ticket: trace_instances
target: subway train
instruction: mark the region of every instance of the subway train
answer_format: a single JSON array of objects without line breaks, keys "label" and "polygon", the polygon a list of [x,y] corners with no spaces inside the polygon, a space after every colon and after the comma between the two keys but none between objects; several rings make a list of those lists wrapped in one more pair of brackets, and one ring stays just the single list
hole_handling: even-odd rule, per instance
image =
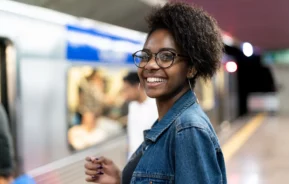
[{"label": "subway train", "polygon": [[[84,179],[83,166],[85,155],[105,155],[113,159],[121,167],[126,161],[126,135],[121,118],[126,115],[124,101],[121,94],[122,78],[127,72],[136,70],[131,54],[135,51],[141,49],[147,34],[100,22],[77,17],[42,8],[15,2],[0,0],[0,67],[1,71],[0,82],[1,102],[5,107],[9,116],[11,131],[13,135],[15,146],[15,157],[18,174],[27,173],[33,177],[37,183],[83,183]],[[222,126],[228,124],[239,116],[238,67],[234,54],[224,54],[221,67],[216,76],[210,81],[198,81],[195,88],[199,102],[209,116],[216,131],[220,131]],[[81,117],[77,111],[80,99],[81,87],[92,73],[97,73],[97,77],[101,78],[98,84],[108,100],[106,109],[102,111],[102,117],[99,121],[103,123],[109,135],[103,137],[86,146],[74,144],[69,135],[73,127],[79,125]]]}]

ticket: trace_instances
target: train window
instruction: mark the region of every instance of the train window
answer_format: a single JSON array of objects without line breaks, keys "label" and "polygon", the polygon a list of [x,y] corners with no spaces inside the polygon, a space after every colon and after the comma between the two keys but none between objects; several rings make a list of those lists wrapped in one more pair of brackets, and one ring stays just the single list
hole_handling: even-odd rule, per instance
[{"label": "train window", "polygon": [[100,67],[94,68],[90,66],[75,66],[70,68],[68,72],[67,91],[68,115],[69,119],[68,126],[68,140],[73,150],[81,150],[104,141],[123,132],[123,128],[126,123],[127,110],[128,106],[121,94],[122,90],[122,80],[125,74],[127,74],[128,70],[124,68],[112,69],[113,68]]}]

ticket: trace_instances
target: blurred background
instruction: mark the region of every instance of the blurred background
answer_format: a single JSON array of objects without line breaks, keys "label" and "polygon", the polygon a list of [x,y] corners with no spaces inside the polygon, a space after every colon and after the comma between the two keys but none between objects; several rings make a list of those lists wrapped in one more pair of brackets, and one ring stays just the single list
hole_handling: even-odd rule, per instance
[{"label": "blurred background", "polygon": [[[14,143],[15,159],[17,167],[16,177],[27,174],[37,183],[84,183],[84,158],[88,155],[104,155],[114,160],[121,168],[126,164],[128,152],[127,121],[129,102],[125,94],[123,78],[130,72],[136,71],[131,54],[142,48],[148,29],[144,18],[150,11],[153,6],[166,4],[167,0],[19,0],[0,0],[0,101],[8,115],[10,128]],[[289,179],[289,166],[288,162],[289,154],[288,142],[289,102],[289,1],[283,0],[270,1],[266,0],[238,0],[232,1],[184,0],[189,3],[199,5],[215,17],[221,28],[225,50],[221,67],[216,76],[210,81],[198,81],[195,90],[201,105],[210,118],[222,145],[227,165],[228,183],[241,184],[286,183]]]}]

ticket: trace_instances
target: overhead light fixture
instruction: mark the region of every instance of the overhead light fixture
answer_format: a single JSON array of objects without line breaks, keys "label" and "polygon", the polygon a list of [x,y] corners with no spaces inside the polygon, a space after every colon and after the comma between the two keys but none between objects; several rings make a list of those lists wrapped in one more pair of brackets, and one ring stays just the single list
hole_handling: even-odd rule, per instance
[{"label": "overhead light fixture", "polygon": [[242,44],[242,49],[245,56],[249,57],[253,55],[253,46],[248,42],[246,42]]},{"label": "overhead light fixture", "polygon": [[223,41],[226,45],[231,46],[233,46],[234,42],[234,41],[232,37],[225,33],[223,33]]},{"label": "overhead light fixture", "polygon": [[237,64],[233,61],[228,61],[225,65],[226,70],[230,73],[236,72],[238,67],[237,68]]}]

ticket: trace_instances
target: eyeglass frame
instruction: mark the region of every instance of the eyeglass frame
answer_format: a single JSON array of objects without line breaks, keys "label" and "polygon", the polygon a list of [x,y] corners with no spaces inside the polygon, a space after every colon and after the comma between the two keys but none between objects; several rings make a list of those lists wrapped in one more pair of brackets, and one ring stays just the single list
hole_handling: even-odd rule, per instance
[{"label": "eyeglass frame", "polygon": [[[189,58],[188,56],[180,54],[170,50],[161,50],[156,53],[151,52],[149,51],[143,50],[139,50],[135,52],[132,55],[134,62],[135,65],[139,68],[145,68],[146,66],[152,58],[154,54],[155,57],[154,58],[156,63],[159,67],[163,69],[171,67],[174,63],[175,61],[175,57],[180,57]],[[173,56],[173,60],[172,60],[170,65],[166,67],[164,67],[160,66],[157,59],[157,55],[161,52],[163,52],[166,51],[172,53],[174,57]],[[144,52],[148,54],[149,54],[150,58],[143,67],[138,66],[135,61],[135,54],[140,51]]]}]

